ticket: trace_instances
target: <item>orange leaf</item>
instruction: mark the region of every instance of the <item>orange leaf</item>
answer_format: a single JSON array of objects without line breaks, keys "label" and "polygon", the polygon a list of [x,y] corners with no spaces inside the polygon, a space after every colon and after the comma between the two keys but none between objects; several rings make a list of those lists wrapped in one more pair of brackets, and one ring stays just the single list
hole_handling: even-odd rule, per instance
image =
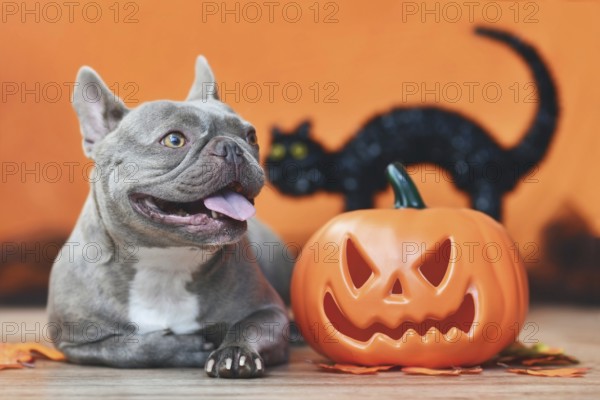
[{"label": "orange leaf", "polygon": [[366,374],[375,374],[379,371],[385,371],[390,369],[394,367],[393,365],[368,367],[349,364],[332,364],[318,363],[317,366],[323,369],[338,372],[340,372],[361,375]]},{"label": "orange leaf", "polygon": [[441,369],[434,369],[418,367],[405,367],[401,369],[404,373],[411,375],[418,375],[441,376],[458,376],[462,374],[479,374],[483,371],[481,367],[465,368]]},{"label": "orange leaf", "polygon": [[524,369],[512,368],[505,371],[509,372],[519,374],[547,377],[581,377],[585,375],[589,368],[564,368],[546,369],[538,368]]},{"label": "orange leaf", "polygon": [[460,368],[461,374],[481,374],[483,370],[480,366],[476,366],[478,367],[466,368]]},{"label": "orange leaf", "polygon": [[25,367],[23,365],[18,363],[16,364],[5,364],[0,362],[0,370],[9,369],[20,369]]},{"label": "orange leaf", "polygon": [[35,360],[32,352],[40,354],[49,359],[57,361],[61,361],[65,359],[64,355],[61,352],[38,343],[7,343],[5,344],[0,344],[0,370],[12,368],[23,368],[23,363],[30,363]]},{"label": "orange leaf", "polygon": [[39,343],[34,343],[28,342],[30,343],[20,343],[22,350],[27,351],[32,351],[36,353],[40,354],[46,358],[55,361],[64,361],[65,357],[63,353],[53,348],[43,345]]},{"label": "orange leaf", "polygon": [[15,368],[23,368],[22,363],[27,363],[32,362],[33,358],[30,354],[17,349],[11,349],[7,347],[7,345],[0,345],[0,370],[4,369]]}]

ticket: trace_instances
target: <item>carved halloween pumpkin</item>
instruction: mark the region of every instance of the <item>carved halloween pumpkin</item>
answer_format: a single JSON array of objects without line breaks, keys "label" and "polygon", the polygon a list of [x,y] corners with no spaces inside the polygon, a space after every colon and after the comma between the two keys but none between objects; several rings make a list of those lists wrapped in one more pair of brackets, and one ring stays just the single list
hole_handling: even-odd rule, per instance
[{"label": "carved halloween pumpkin", "polygon": [[396,196],[395,210],[373,209],[350,212],[339,215],[324,226],[308,241],[295,267],[291,290],[294,315],[304,337],[314,349],[337,362],[371,365],[392,364],[431,367],[474,365],[487,360],[516,339],[528,309],[528,294],[526,276],[521,260],[504,228],[490,217],[471,209],[425,208],[416,188],[400,164],[388,166],[388,175]]}]

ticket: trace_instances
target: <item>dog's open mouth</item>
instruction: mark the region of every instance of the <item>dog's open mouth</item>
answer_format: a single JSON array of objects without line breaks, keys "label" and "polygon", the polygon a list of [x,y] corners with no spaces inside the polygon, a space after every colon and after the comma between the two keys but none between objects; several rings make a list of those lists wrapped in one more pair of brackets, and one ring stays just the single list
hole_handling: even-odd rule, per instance
[{"label": "dog's open mouth", "polygon": [[152,220],[169,225],[192,226],[202,226],[217,221],[225,223],[243,222],[254,216],[256,211],[254,207],[254,200],[245,196],[239,184],[235,183],[207,197],[189,202],[174,202],[144,194],[136,193],[130,196],[130,200],[133,207],[137,212]]}]

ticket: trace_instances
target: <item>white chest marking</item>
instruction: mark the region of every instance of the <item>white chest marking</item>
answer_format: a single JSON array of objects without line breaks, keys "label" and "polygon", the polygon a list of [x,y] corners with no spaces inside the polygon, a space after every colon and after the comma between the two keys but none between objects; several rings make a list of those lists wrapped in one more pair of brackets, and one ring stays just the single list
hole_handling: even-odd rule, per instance
[{"label": "white chest marking", "polygon": [[141,334],[156,331],[168,329],[177,334],[184,334],[193,332],[199,329],[200,325],[196,319],[199,314],[200,309],[197,296],[187,290],[186,286],[192,279],[192,273],[205,262],[206,253],[197,248],[185,247],[174,247],[172,248],[140,248],[136,255],[139,261],[135,265],[136,273],[129,289],[129,320],[136,324]]}]

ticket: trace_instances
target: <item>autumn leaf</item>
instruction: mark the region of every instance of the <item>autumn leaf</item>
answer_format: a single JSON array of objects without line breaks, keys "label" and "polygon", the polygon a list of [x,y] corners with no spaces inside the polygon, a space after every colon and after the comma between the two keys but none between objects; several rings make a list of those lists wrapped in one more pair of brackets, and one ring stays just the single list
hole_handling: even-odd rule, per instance
[{"label": "autumn leaf", "polygon": [[374,366],[370,367],[348,364],[334,364],[318,363],[316,364],[319,368],[331,371],[360,375],[371,374],[375,374],[380,371],[385,371],[390,369],[394,367],[393,365],[379,366]]},{"label": "autumn leaf", "polygon": [[461,374],[481,374],[483,371],[483,369],[479,366],[475,367],[469,368],[460,368]]},{"label": "autumn leaf", "polygon": [[545,377],[583,377],[590,368],[555,368],[551,369],[533,368],[528,369],[512,368],[505,370],[511,373]]},{"label": "autumn leaf", "polygon": [[417,375],[440,376],[458,376],[464,374],[479,374],[483,371],[481,367],[465,368],[439,369],[434,369],[418,367],[405,367],[400,370],[403,372],[410,375]]},{"label": "autumn leaf", "polygon": [[419,367],[405,367],[400,370],[403,372],[410,375],[418,375],[441,376],[456,376],[460,375],[460,371],[456,369],[434,369]]},{"label": "autumn leaf", "polygon": [[545,365],[549,366],[568,365],[575,364],[579,361],[570,359],[568,356],[564,357],[550,356],[545,357],[527,359],[523,359],[521,362],[522,365],[527,366],[536,366]]},{"label": "autumn leaf", "polygon": [[0,370],[5,369],[19,369],[24,367],[22,364],[32,362],[33,358],[31,354],[20,351],[15,351],[4,349],[4,345],[0,345]]},{"label": "autumn leaf", "polygon": [[516,365],[532,366],[537,365],[556,366],[577,364],[580,362],[575,358],[565,354],[563,349],[559,348],[554,348],[542,343],[538,343],[528,347],[518,341],[505,349],[492,361],[499,365],[509,364]]},{"label": "autumn leaf", "polygon": [[35,359],[33,354],[38,354],[51,360],[58,361],[63,361],[65,358],[63,354],[59,351],[38,343],[7,343],[3,344],[0,344],[0,370],[5,369],[19,369],[32,363]]},{"label": "autumn leaf", "polygon": [[48,359],[55,361],[64,361],[65,357],[63,353],[53,348],[43,345],[39,343],[30,342],[28,343],[15,343],[13,346],[18,348],[19,350],[33,352],[39,354]]}]

